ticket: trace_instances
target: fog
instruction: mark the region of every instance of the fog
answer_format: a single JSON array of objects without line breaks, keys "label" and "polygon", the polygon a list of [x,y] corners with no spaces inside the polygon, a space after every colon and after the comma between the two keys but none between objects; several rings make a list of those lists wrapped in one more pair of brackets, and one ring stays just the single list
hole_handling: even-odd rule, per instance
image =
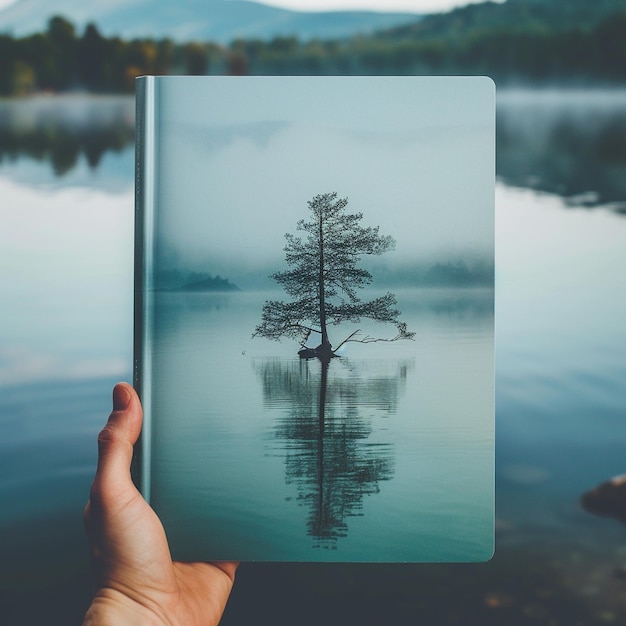
[{"label": "fog", "polygon": [[294,232],[297,220],[308,217],[307,201],[315,195],[333,191],[349,200],[348,211],[364,213],[363,225],[380,226],[380,233],[394,236],[397,248],[383,258],[390,267],[472,257],[488,258],[493,254],[494,108],[492,84],[483,79],[249,78],[244,82],[231,78],[213,78],[201,81],[174,79],[161,84],[160,124],[155,131],[159,145],[157,235],[162,268],[181,267],[215,273],[244,282],[281,267],[285,232]]}]

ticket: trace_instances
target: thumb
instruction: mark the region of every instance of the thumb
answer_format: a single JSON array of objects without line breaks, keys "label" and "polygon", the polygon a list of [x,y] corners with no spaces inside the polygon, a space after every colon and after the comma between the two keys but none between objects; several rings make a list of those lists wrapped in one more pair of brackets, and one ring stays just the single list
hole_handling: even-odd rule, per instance
[{"label": "thumb", "polygon": [[130,468],[133,452],[133,447],[139,437],[142,421],[142,413],[140,401],[134,389],[126,383],[119,383],[113,389],[113,409],[106,424],[98,436],[98,463],[94,482],[100,486],[107,485],[114,489],[131,483],[130,474]]}]

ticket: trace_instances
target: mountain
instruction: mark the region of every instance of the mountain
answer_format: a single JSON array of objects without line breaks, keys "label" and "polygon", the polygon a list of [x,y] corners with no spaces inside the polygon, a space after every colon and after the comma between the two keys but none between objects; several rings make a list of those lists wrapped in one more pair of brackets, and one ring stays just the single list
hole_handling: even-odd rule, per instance
[{"label": "mountain", "polygon": [[245,0],[113,0],[57,0],[52,4],[47,0],[18,0],[13,4],[0,11],[0,32],[21,36],[45,30],[48,19],[53,15],[60,15],[76,25],[80,32],[90,22],[96,24],[100,32],[107,36],[169,38],[179,41],[200,40],[227,43],[236,38],[267,39],[281,35],[293,35],[305,40],[315,38],[338,38],[359,34],[364,34],[413,22],[420,18],[416,14],[396,13],[381,13],[361,11],[315,12],[296,12],[272,7]]},{"label": "mountain", "polygon": [[490,1],[462,6],[448,12],[428,15],[419,20],[394,27],[376,36],[386,40],[397,40],[456,42],[459,38],[478,37],[484,36],[486,31],[505,30],[511,33],[525,32],[546,33],[554,34],[560,32],[576,30],[586,31],[595,27],[603,20],[612,15],[626,11],[626,3],[622,0],[507,0],[500,3]]}]

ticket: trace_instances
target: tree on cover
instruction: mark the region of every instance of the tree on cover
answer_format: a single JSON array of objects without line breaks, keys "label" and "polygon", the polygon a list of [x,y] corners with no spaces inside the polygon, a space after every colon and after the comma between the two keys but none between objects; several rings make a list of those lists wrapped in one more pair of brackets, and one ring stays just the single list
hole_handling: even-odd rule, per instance
[{"label": "tree on cover", "polygon": [[[347,214],[348,198],[338,199],[336,192],[315,195],[308,203],[311,214],[309,221],[299,220],[296,227],[303,235],[286,234],[285,256],[290,269],[271,275],[292,298],[291,302],[267,301],[263,307],[262,318],[253,335],[275,340],[286,337],[298,340],[302,349],[298,352],[302,358],[317,358],[327,363],[346,342],[366,343],[414,338],[414,333],[408,331],[405,323],[399,322],[395,296],[390,293],[366,302],[359,298],[357,290],[371,283],[372,275],[357,265],[363,255],[379,255],[393,249],[395,242],[392,237],[379,235],[379,227],[361,227],[362,213]],[[363,318],[396,324],[397,334],[391,338],[376,338],[355,330],[334,349],[329,338],[328,327],[348,322],[358,323]],[[315,348],[308,348],[306,344],[312,334],[320,336],[320,344]]]}]

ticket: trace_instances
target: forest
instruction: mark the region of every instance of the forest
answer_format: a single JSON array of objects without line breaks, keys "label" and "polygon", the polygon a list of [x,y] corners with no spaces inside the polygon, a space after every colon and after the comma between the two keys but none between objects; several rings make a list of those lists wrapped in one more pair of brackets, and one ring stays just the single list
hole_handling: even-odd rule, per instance
[{"label": "forest", "polygon": [[0,96],[25,95],[38,92],[88,91],[98,93],[124,93],[134,91],[134,77],[145,74],[211,75],[489,75],[499,84],[613,85],[626,83],[626,11],[617,9],[612,0],[591,4],[597,7],[592,14],[573,11],[547,12],[544,7],[562,5],[521,0],[510,0],[503,4],[487,3],[465,6],[445,14],[428,16],[412,25],[371,35],[338,40],[300,40],[296,37],[278,37],[268,40],[235,40],[227,45],[201,41],[179,42],[167,38],[126,40],[102,35],[95,24],[88,24],[80,34],[73,23],[60,16],[51,17],[46,31],[19,38],[0,33]]}]

